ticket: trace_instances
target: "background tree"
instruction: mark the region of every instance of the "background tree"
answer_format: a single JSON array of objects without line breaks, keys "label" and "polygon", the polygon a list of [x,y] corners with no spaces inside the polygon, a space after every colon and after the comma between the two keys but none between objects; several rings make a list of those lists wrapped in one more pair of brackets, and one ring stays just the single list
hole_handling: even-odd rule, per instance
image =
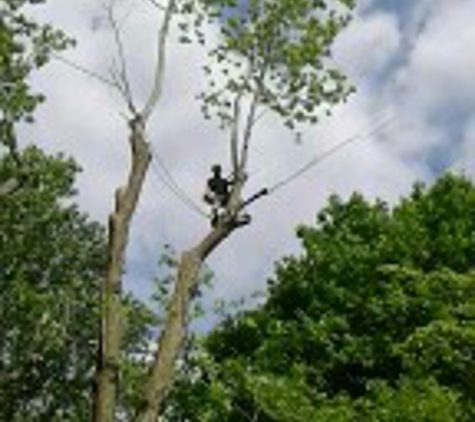
[{"label": "background tree", "polygon": [[[103,228],[78,210],[72,201],[74,177],[79,167],[69,158],[48,156],[30,146],[23,151],[18,146],[17,127],[22,124],[32,122],[36,106],[45,99],[30,89],[29,78],[32,72],[46,64],[53,54],[69,46],[71,42],[64,34],[48,25],[41,25],[28,17],[27,8],[42,1],[5,0],[0,6],[0,248],[0,320],[0,419],[15,421],[87,421],[91,420],[93,375],[97,359],[100,278],[104,274],[106,245]],[[155,318],[141,303],[129,295],[123,295],[122,309],[128,316],[128,325],[125,329],[123,375],[128,379],[136,373],[125,369],[134,367],[148,346],[148,326]],[[128,414],[133,405],[126,391],[120,398],[120,411]]]},{"label": "background tree", "polygon": [[[87,421],[91,420],[93,375],[97,357],[100,279],[104,271],[105,242],[104,229],[81,212],[72,201],[74,177],[79,168],[73,161],[60,157],[48,157],[34,147],[28,147],[19,157],[28,176],[19,190],[3,203],[0,215],[0,307],[0,419],[7,421]],[[141,303],[129,295],[123,298],[123,310],[129,314],[129,325],[126,330],[124,357],[124,365],[131,367],[148,348],[148,326],[155,320]],[[0,160],[0,176],[9,177],[17,172],[15,160],[7,156]],[[128,411],[133,405],[124,398],[121,402],[122,412]]]},{"label": "background tree", "polygon": [[[15,126],[20,123],[32,121],[35,108],[43,99],[42,95],[32,92],[30,88],[28,78],[32,71],[45,65],[53,52],[65,49],[71,42],[64,34],[48,25],[42,25],[32,20],[24,13],[24,9],[31,4],[42,1],[18,0],[4,0],[0,6],[0,145],[15,161],[18,168],[20,165]],[[0,179],[0,199],[17,189],[20,185],[24,175],[16,174],[9,179]],[[0,153],[5,153],[1,149]]]},{"label": "background tree", "polygon": [[205,340],[205,349],[196,352],[188,369],[192,375],[185,376],[176,391],[178,404],[172,401],[169,408],[171,420],[262,421],[421,421],[470,421],[474,416],[475,286],[474,265],[475,239],[475,186],[466,179],[448,175],[429,188],[417,184],[410,196],[392,209],[382,201],[371,203],[356,193],[347,202],[332,196],[327,207],[320,213],[316,227],[303,226],[297,231],[303,247],[302,255],[284,258],[277,266],[275,277],[269,281],[268,298],[260,308],[227,319]]},{"label": "background tree", "polygon": [[[19,421],[66,420],[86,420],[90,412],[91,377],[96,354],[98,306],[98,280],[104,269],[104,232],[98,224],[92,222],[73,205],[63,202],[73,194],[72,184],[77,167],[71,160],[48,157],[35,148],[28,148],[20,157],[23,167],[29,175],[22,188],[3,204],[0,216],[0,311],[2,323],[0,329],[0,414],[2,420]],[[5,177],[15,173],[15,161],[10,157],[0,160],[0,174]]]}]

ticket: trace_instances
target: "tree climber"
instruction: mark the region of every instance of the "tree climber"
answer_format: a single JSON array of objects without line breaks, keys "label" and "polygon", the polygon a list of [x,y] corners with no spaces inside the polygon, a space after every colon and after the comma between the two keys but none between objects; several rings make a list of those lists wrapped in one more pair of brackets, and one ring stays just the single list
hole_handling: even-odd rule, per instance
[{"label": "tree climber", "polygon": [[217,224],[219,219],[228,204],[232,182],[222,176],[222,169],[220,165],[216,164],[211,167],[212,175],[208,180],[204,197],[205,202],[211,206],[211,223],[214,228]]}]

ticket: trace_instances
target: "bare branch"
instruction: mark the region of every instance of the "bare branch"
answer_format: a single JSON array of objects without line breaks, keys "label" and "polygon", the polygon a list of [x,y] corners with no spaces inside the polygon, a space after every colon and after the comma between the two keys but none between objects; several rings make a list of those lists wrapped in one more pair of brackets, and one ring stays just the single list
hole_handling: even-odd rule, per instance
[{"label": "bare branch", "polygon": [[238,177],[239,171],[239,126],[241,101],[241,93],[237,94],[233,104],[233,120],[231,130],[230,144],[231,160],[233,172],[233,175],[235,179]]},{"label": "bare branch", "polygon": [[51,56],[53,59],[57,60],[70,67],[80,72],[101,82],[104,84],[117,89],[118,87],[116,82],[112,81],[106,77],[87,68],[71,60],[57,54],[52,53]]},{"label": "bare branch", "polygon": [[[133,106],[129,100],[129,98],[126,87],[124,86],[123,79],[120,74],[120,72],[117,68],[115,61],[113,61],[110,67],[109,72],[111,79],[116,85],[117,89],[132,113],[132,114],[136,114],[135,110]],[[130,116],[125,119],[129,120]]]},{"label": "bare branch", "polygon": [[157,60],[155,72],[154,83],[150,96],[141,114],[143,117],[144,121],[147,121],[159,101],[162,92],[166,55],[166,42],[172,17],[175,10],[175,4],[176,0],[168,0],[168,4],[167,4],[161,27],[158,34],[157,49]]},{"label": "bare branch", "polygon": [[254,128],[260,120],[262,120],[269,111],[268,109],[263,109],[265,110],[261,110],[261,112],[257,115],[255,117],[252,123],[252,127]]},{"label": "bare branch", "polygon": [[156,0],[147,0],[148,2],[158,9],[164,11],[166,11],[166,7],[165,7],[157,2]]},{"label": "bare branch", "polygon": [[124,47],[121,36],[121,30],[119,24],[118,24],[114,14],[114,6],[115,0],[111,0],[109,4],[106,8],[107,16],[113,32],[114,40],[117,50],[117,55],[119,62],[119,70],[118,75],[120,83],[119,83],[122,88],[121,91],[125,99],[130,110],[135,114],[135,108],[133,102],[132,92],[130,86],[127,68],[127,64],[125,54]]},{"label": "bare branch", "polygon": [[257,110],[259,98],[259,93],[255,92],[253,96],[249,110],[243,136],[243,139],[239,167],[240,176],[243,175],[247,166],[248,158],[249,146],[252,135],[252,130],[253,128]]},{"label": "bare branch", "polygon": [[261,99],[261,91],[264,79],[267,71],[268,66],[267,60],[263,63],[255,82],[257,85],[253,94],[249,110],[247,117],[246,125],[244,130],[240,161],[240,170],[241,176],[245,176],[244,175],[247,165],[248,160],[249,146],[255,124],[260,117],[256,115],[260,99]]},{"label": "bare branch", "polygon": [[230,235],[237,229],[246,224],[233,219],[224,219],[215,227],[194,247],[183,253],[179,262],[176,283],[168,307],[166,320],[158,342],[158,348],[149,374],[148,383],[146,387],[142,406],[136,419],[137,422],[154,422],[158,420],[158,416],[164,401],[173,382],[176,362],[184,344],[188,322],[188,313],[191,296],[199,279],[199,273],[207,257]]}]

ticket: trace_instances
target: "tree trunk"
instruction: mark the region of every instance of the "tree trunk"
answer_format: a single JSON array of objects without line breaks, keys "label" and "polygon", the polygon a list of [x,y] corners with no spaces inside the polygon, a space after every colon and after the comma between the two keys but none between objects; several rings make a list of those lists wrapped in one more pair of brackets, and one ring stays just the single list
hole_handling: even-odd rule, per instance
[{"label": "tree trunk", "polygon": [[129,235],[130,223],[136,207],[151,158],[149,146],[145,139],[145,127],[141,116],[137,116],[130,121],[130,135],[129,140],[131,149],[132,163],[126,186],[117,190],[115,201],[115,209],[109,219],[109,230],[108,259],[105,278],[102,286],[100,347],[96,377],[96,387],[94,399],[94,422],[113,422],[118,388],[118,375],[120,363],[120,349],[122,337],[122,312],[121,308],[122,292],[122,276],[124,264],[125,253]]},{"label": "tree trunk", "polygon": [[178,269],[176,284],[170,301],[164,328],[159,339],[157,352],[150,371],[143,406],[139,411],[136,422],[156,422],[161,408],[174,379],[175,367],[186,336],[187,320],[191,294],[199,278],[199,273],[206,258],[213,250],[241,224],[234,222],[221,224],[213,230],[194,248],[182,254]]}]

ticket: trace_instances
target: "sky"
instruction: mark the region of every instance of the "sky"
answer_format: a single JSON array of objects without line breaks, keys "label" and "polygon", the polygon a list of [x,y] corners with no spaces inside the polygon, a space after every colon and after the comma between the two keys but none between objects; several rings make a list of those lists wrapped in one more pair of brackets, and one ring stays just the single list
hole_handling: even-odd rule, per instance
[{"label": "sky", "polygon": [[[273,115],[262,119],[256,129],[250,164],[248,194],[282,180],[310,159],[357,135],[360,140],[333,155],[270,197],[257,203],[251,208],[252,224],[236,233],[210,257],[208,264],[215,274],[210,299],[234,300],[265,288],[266,280],[272,276],[275,263],[285,255],[299,253],[299,246],[294,234],[298,224],[314,224],[316,214],[333,192],[346,197],[356,190],[371,198],[380,197],[392,203],[409,192],[415,181],[430,182],[448,170],[475,177],[475,27],[475,0],[359,0],[353,21],[337,39],[333,51],[336,62],[357,89],[348,102],[334,109],[333,114],[306,132],[302,142],[298,144]],[[133,224],[124,281],[127,288],[146,300],[152,290],[151,280],[157,271],[157,260],[164,244],[169,244],[178,253],[196,244],[208,232],[209,222],[170,191],[159,176],[159,164],[164,164],[182,190],[203,209],[202,196],[211,165],[216,162],[227,163],[225,134],[217,129],[215,123],[203,120],[196,97],[205,84],[201,68],[207,59],[205,50],[179,44],[174,36],[168,46],[168,59],[163,96],[150,122],[149,139],[156,153]],[[78,179],[78,199],[82,208],[95,219],[105,222],[113,204],[113,191],[124,182],[128,166],[128,146],[124,104],[120,96],[110,87],[58,60],[54,60],[33,77],[32,84],[47,96],[47,102],[38,110],[36,124],[21,129],[24,143],[33,142],[50,152],[63,152],[76,158],[83,169]],[[77,46],[62,57],[107,77],[116,60],[111,31],[104,22],[104,10],[98,0],[48,0],[47,5],[35,6],[34,16],[63,29],[77,40]],[[152,85],[157,25],[161,16],[149,1],[143,0],[120,0],[117,13],[123,25],[124,46],[133,93],[137,103],[143,103]],[[215,38],[216,30],[210,27],[208,35]]]}]

